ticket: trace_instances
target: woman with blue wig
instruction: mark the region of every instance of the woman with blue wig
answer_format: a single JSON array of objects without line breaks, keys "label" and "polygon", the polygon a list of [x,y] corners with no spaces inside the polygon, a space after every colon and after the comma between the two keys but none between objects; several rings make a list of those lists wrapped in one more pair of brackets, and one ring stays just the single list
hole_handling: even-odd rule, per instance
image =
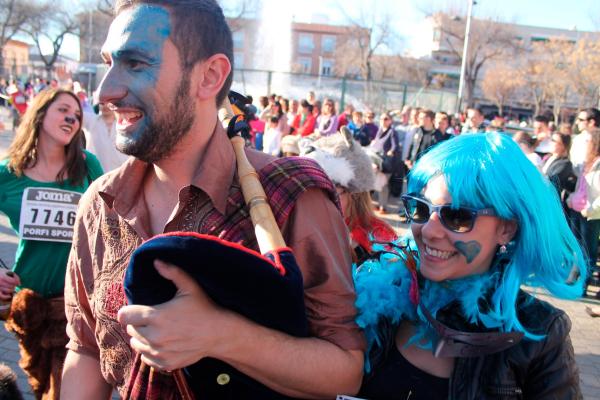
[{"label": "woman with blue wig", "polygon": [[[499,398],[554,399],[581,399],[578,372],[569,335],[571,324],[565,313],[523,291],[520,286],[541,287],[558,297],[575,298],[581,295],[586,277],[586,265],[582,252],[565,219],[560,201],[552,185],[525,156],[515,142],[507,135],[490,133],[461,136],[437,145],[422,157],[411,171],[408,192],[403,199],[412,234],[394,243],[379,243],[379,257],[366,261],[355,269],[355,283],[357,292],[358,324],[364,329],[368,342],[365,377],[359,396],[371,399],[493,399]],[[579,273],[570,275],[571,269],[578,269]]]}]

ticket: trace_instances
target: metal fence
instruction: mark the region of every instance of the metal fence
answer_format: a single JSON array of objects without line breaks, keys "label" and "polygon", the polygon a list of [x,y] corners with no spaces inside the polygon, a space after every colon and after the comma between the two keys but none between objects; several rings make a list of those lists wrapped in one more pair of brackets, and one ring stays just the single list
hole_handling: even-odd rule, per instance
[{"label": "metal fence", "polygon": [[275,93],[288,98],[299,99],[305,98],[307,93],[312,90],[321,98],[330,97],[339,101],[343,107],[345,103],[351,103],[359,109],[387,110],[400,109],[405,105],[418,106],[435,110],[455,111],[456,105],[456,92],[420,87],[405,83],[390,81],[370,81],[295,73],[244,69],[235,69],[234,74],[233,90],[252,95],[255,99],[259,96]]}]

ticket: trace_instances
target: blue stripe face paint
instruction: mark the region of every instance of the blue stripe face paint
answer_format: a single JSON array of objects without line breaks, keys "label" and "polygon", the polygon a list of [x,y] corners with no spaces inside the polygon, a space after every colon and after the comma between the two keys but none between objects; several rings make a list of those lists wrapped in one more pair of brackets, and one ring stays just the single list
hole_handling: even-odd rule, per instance
[{"label": "blue stripe face paint", "polygon": [[[100,102],[110,104],[117,112],[117,147],[123,152],[148,161],[156,157],[158,138],[151,136],[155,134],[153,127],[174,111],[170,108],[179,92],[180,86],[186,78],[181,76],[176,52],[171,49],[171,56],[165,59],[165,45],[171,33],[171,22],[168,10],[157,5],[137,5],[121,12],[111,24],[107,38],[102,49],[102,56],[110,67],[99,88]],[[184,97],[189,94],[184,90]]]}]

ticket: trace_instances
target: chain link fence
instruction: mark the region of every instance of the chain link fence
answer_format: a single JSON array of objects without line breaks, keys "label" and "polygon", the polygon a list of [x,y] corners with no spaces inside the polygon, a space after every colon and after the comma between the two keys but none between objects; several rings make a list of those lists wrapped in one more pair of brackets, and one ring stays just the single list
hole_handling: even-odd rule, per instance
[{"label": "chain link fence", "polygon": [[360,110],[368,108],[378,111],[400,109],[405,105],[418,106],[435,110],[443,110],[453,112],[456,108],[456,92],[443,90],[420,87],[405,83],[390,81],[369,81],[327,76],[317,76],[306,74],[244,69],[235,69],[232,89],[244,94],[250,94],[256,99],[260,96],[274,93],[292,99],[303,99],[310,90],[314,91],[319,98],[330,97],[340,102],[342,107],[347,103],[351,103]]}]

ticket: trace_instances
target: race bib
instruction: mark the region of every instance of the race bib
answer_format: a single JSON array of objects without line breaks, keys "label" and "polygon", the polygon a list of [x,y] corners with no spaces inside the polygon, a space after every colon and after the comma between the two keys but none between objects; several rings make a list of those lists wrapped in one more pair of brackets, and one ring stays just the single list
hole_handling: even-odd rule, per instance
[{"label": "race bib", "polygon": [[37,188],[31,187],[26,189],[23,194],[22,199],[19,230],[21,239],[32,240],[71,243],[73,235],[73,228],[76,216],[77,206],[82,194],[76,192],[50,188]]}]

